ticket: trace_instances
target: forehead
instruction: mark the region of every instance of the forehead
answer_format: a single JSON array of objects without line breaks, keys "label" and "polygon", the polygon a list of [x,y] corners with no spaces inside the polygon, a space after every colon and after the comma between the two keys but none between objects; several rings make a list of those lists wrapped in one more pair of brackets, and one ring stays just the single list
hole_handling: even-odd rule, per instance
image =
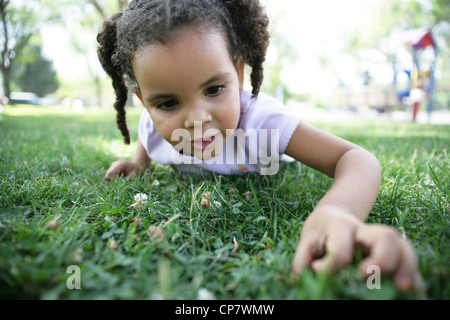
[{"label": "forehead", "polygon": [[172,51],[180,48],[187,47],[194,49],[201,46],[203,47],[220,47],[220,50],[225,49],[229,54],[229,48],[227,39],[223,32],[219,31],[216,29],[200,25],[192,25],[175,30],[161,38],[149,44],[144,45],[138,48],[132,58],[132,64],[140,55],[154,53],[157,51]]},{"label": "forehead", "polygon": [[139,84],[141,86],[146,82],[151,82],[153,86],[161,84],[165,78],[170,82],[175,82],[179,80],[190,81],[193,74],[206,77],[211,72],[230,72],[230,68],[234,67],[225,38],[221,33],[203,28],[188,27],[177,31],[169,41],[164,42],[157,42],[138,49],[132,61],[133,69]]}]

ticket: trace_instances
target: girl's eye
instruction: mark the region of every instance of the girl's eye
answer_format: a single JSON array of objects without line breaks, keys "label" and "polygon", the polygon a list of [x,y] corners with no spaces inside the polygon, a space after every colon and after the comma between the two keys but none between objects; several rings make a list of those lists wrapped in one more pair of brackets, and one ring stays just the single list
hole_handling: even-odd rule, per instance
[{"label": "girl's eye", "polygon": [[222,84],[220,85],[213,86],[207,89],[206,90],[206,95],[214,97],[215,96],[219,95],[225,87],[226,86]]},{"label": "girl's eye", "polygon": [[156,104],[157,109],[167,110],[171,110],[175,108],[178,104],[178,101],[174,99],[170,100],[167,100],[157,104],[157,106]]}]

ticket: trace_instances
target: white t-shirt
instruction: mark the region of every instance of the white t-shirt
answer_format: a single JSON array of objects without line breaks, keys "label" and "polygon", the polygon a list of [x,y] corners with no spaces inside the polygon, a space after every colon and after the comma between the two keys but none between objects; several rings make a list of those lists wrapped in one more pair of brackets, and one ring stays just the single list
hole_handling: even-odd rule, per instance
[{"label": "white t-shirt", "polygon": [[141,115],[139,127],[139,138],[150,159],[164,165],[171,165],[179,171],[207,175],[212,172],[220,174],[242,174],[246,172],[255,172],[260,174],[269,175],[277,173],[280,161],[288,161],[293,160],[284,154],[291,138],[301,119],[295,109],[285,106],[274,98],[262,93],[253,98],[251,92],[243,91],[240,98],[241,110],[238,127],[232,137],[227,140],[221,153],[212,159],[203,161],[191,156],[182,155],[169,143],[163,139],[156,129],[148,113],[145,109]]}]

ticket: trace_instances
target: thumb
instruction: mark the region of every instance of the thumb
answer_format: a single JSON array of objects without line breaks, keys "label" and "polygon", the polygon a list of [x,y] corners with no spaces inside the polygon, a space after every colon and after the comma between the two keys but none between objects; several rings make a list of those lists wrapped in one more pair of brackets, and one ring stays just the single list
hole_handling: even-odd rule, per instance
[{"label": "thumb", "polygon": [[326,254],[321,258],[314,260],[312,264],[312,267],[315,272],[319,272],[323,271],[327,273],[334,274],[338,273],[342,268],[350,264],[352,260],[354,252],[354,232],[350,229],[335,229],[330,234],[326,242]]},{"label": "thumb", "polygon": [[132,180],[136,173],[136,169],[131,170],[126,176],[126,178],[128,181]]},{"label": "thumb", "polygon": [[314,254],[317,250],[316,246],[313,241],[302,240],[304,241],[300,241],[296,252],[294,258],[291,269],[295,276],[299,276],[302,274],[303,270],[310,267],[312,262],[316,255]]}]

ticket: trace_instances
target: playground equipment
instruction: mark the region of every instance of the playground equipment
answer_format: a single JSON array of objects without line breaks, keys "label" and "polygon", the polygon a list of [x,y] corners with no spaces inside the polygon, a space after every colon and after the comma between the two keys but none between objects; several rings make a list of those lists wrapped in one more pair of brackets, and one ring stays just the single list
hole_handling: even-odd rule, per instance
[{"label": "playground equipment", "polygon": [[392,84],[379,86],[370,84],[370,76],[368,72],[364,76],[363,85],[341,86],[334,90],[334,105],[341,107],[346,107],[353,111],[375,110],[379,113],[388,112],[396,108],[412,109],[412,118],[415,122],[421,104],[428,101],[427,111],[430,118],[435,102],[434,94],[435,84],[435,71],[438,54],[438,49],[430,29],[426,28],[420,28],[406,31],[401,33],[394,33],[386,40],[387,46],[384,51],[389,53],[392,58],[393,76]]},{"label": "playground equipment", "polygon": [[[438,53],[437,45],[433,37],[430,29],[426,28],[420,28],[404,32],[400,37],[401,44],[408,45],[411,49],[411,54],[413,62],[413,66],[412,70],[399,70],[397,67],[397,62],[395,58],[393,63],[394,71],[394,86],[397,90],[399,100],[404,103],[413,105],[413,121],[416,121],[416,116],[422,102],[427,98],[428,102],[427,111],[429,118],[433,109],[434,104],[435,70]],[[409,84],[406,88],[400,89],[398,85],[398,77],[400,73],[406,74],[409,80]],[[424,51],[430,47],[433,49],[433,55],[428,57],[428,62],[424,58]]]}]

